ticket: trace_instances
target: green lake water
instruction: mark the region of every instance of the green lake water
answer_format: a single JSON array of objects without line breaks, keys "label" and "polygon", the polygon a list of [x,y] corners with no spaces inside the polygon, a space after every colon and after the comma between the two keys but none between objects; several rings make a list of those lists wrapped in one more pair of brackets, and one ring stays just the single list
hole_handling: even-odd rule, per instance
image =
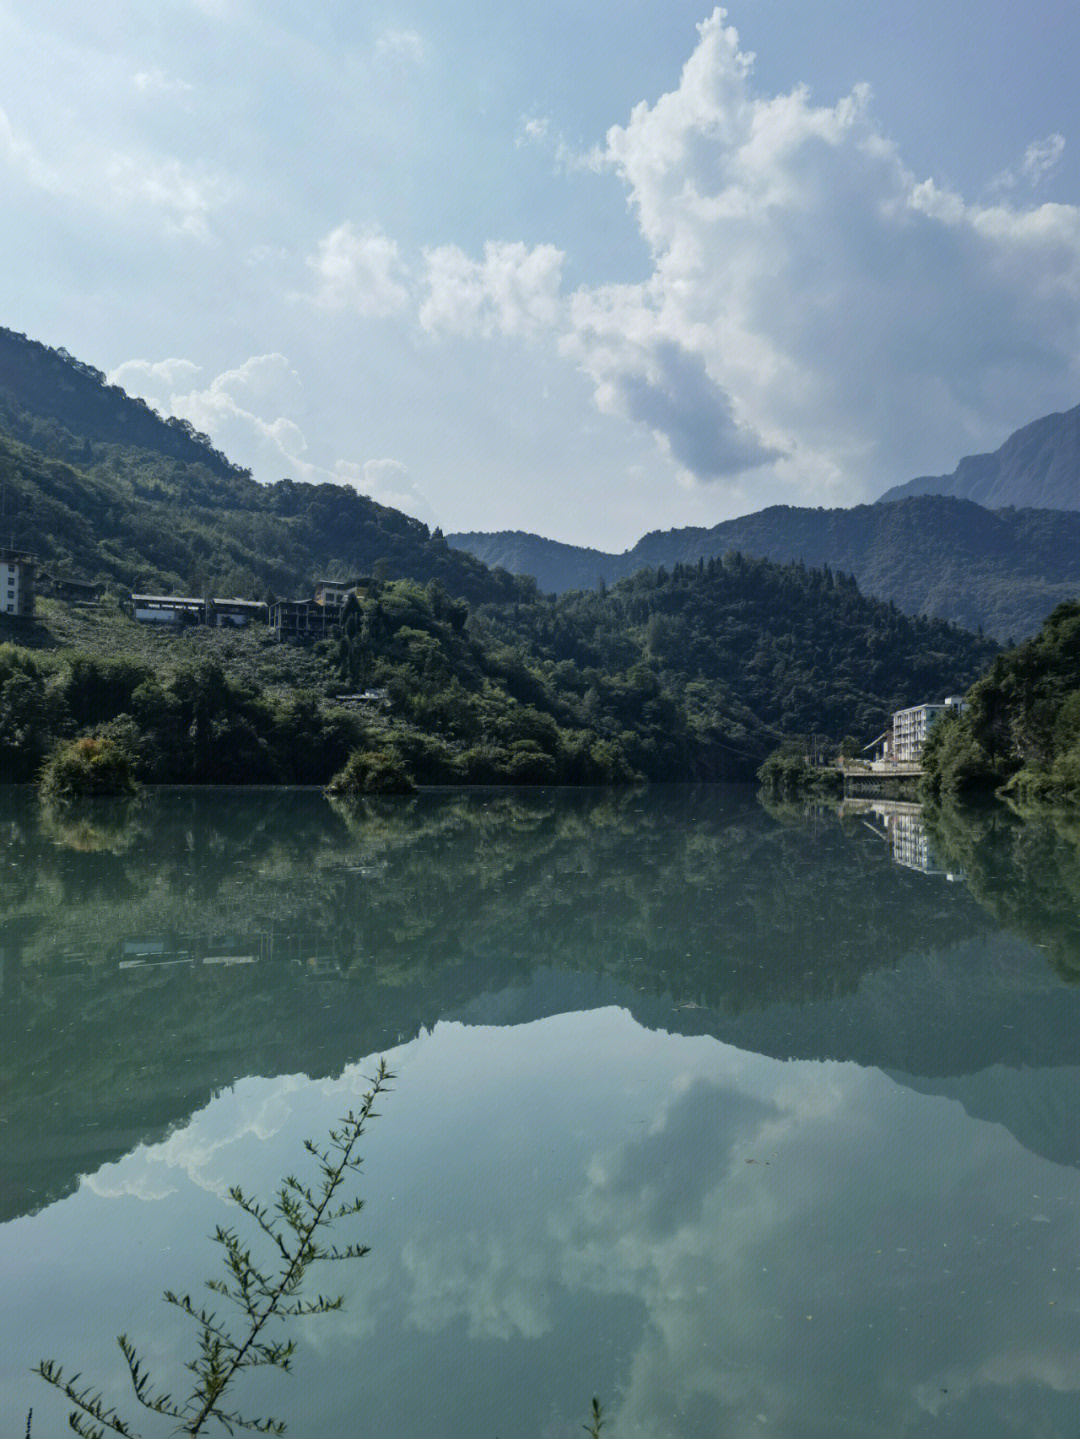
[{"label": "green lake water", "polygon": [[65,1402],[28,1371],[43,1356],[82,1370],[118,1401],[127,1399],[116,1333],[127,1331],[169,1388],[181,1388],[191,1331],[159,1298],[166,1287],[194,1293],[219,1263],[208,1234],[236,1218],[225,1191],[233,1182],[266,1196],[360,1093],[381,1054],[399,1076],[363,1146],[365,1211],[339,1235],[371,1245],[370,1256],[321,1280],[346,1294],[345,1311],[298,1324],[294,1373],[243,1380],[236,1407],[285,1419],[296,1439],[570,1439],[597,1393],[607,1408],[604,1439],[1069,1436],[1080,1426],[1080,825],[987,812],[925,816],[912,806],[767,807],[747,788],[434,793],[346,810],[310,792],[158,792],[139,804],[47,811],[26,791],[0,791],[0,1434],[21,1437],[32,1404],[34,1439],[66,1433]]}]

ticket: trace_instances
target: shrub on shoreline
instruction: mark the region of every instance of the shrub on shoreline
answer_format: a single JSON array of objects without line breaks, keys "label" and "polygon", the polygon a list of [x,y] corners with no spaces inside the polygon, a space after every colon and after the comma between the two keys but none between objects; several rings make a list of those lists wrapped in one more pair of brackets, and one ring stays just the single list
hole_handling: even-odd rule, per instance
[{"label": "shrub on shoreline", "polygon": [[135,793],[137,786],[129,753],[116,739],[106,735],[98,737],[87,736],[60,743],[45,762],[39,782],[41,792],[47,797],[61,799],[85,797],[129,795]]},{"label": "shrub on shoreline", "polygon": [[771,753],[757,771],[757,778],[761,787],[773,795],[796,796],[823,796],[842,793],[844,779],[838,770],[809,764],[800,750],[789,746],[779,748]]},{"label": "shrub on shoreline", "polygon": [[351,754],[343,767],[332,779],[326,788],[328,794],[347,798],[376,794],[408,794],[415,792],[416,786],[411,775],[400,758],[392,752],[379,750],[369,751],[357,749]]}]

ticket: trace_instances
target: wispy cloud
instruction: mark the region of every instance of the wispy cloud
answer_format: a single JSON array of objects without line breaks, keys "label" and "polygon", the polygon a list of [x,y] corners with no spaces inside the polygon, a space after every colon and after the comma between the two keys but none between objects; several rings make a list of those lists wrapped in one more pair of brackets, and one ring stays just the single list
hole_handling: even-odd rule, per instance
[{"label": "wispy cloud", "polygon": [[158,67],[137,71],[132,78],[133,85],[139,93],[148,97],[178,97],[192,94],[195,88],[193,84],[167,74]]},{"label": "wispy cloud", "polygon": [[0,107],[0,161],[13,171],[22,175],[33,185],[44,190],[55,192],[62,187],[61,177],[42,158],[36,148],[28,138],[15,130],[6,112]]},{"label": "wispy cloud", "polygon": [[515,143],[519,149],[526,145],[535,147],[550,156],[556,173],[567,173],[584,170],[598,171],[603,168],[604,152],[601,146],[593,146],[585,150],[577,149],[568,142],[563,134],[556,130],[549,116],[533,114],[523,117]]},{"label": "wispy cloud", "polygon": [[6,113],[0,109],[0,160],[36,189],[73,200],[99,213],[155,217],[165,231],[205,241],[212,237],[212,214],[231,197],[233,187],[222,175],[202,165],[192,165],[172,156],[104,148],[85,138],[49,157],[24,134],[16,131]]},{"label": "wispy cloud", "polygon": [[415,29],[387,29],[376,39],[375,52],[378,57],[392,57],[416,64],[422,64],[426,58],[426,47],[420,34]]},{"label": "wispy cloud", "polygon": [[1022,184],[1034,190],[1058,165],[1064,153],[1066,143],[1064,135],[1055,132],[1028,145],[1022,159],[1017,165],[1003,171],[992,181],[992,189],[1000,191],[1013,189]]}]

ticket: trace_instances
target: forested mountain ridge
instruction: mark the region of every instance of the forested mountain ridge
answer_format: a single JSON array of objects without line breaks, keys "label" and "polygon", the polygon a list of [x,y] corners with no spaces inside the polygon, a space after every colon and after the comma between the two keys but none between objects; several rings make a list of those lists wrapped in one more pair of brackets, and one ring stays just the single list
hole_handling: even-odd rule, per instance
[{"label": "forested mountain ridge", "polygon": [[105,380],[100,371],[9,331],[0,331],[0,484],[4,492],[2,541],[32,551],[49,570],[128,588],[262,597],[308,593],[313,579],[368,572],[381,561],[385,575],[439,580],[451,593],[478,602],[514,593],[513,583],[448,544],[422,522],[381,505],[346,486],[283,481],[265,486],[231,463],[185,422],[167,421]]},{"label": "forested mountain ridge", "polygon": [[534,575],[544,591],[594,587],[600,577],[609,583],[649,565],[670,566],[736,550],[779,561],[829,566],[855,575],[864,591],[895,602],[907,613],[936,615],[1004,639],[1032,633],[1055,604],[1080,592],[1080,512],[987,511],[967,501],[933,496],[843,510],[815,510],[778,506],[706,529],[654,531],[621,556],[518,534],[443,536],[339,484],[257,483],[184,422],[163,419],[150,407],[108,384],[99,370],[8,330],[0,330],[0,481],[5,487],[3,538],[37,553],[49,569],[129,587],[257,596],[303,594],[314,578],[368,571],[381,559],[385,575],[439,580],[450,593],[479,603],[513,596],[514,585],[490,568]]},{"label": "forested mountain ridge", "polygon": [[879,504],[915,496],[933,494],[968,499],[991,508],[1008,506],[1062,510],[1080,510],[1080,405],[1070,410],[1042,417],[1014,432],[995,452],[964,457],[951,475],[918,478],[890,489],[881,496]]},{"label": "forested mountain ridge", "polygon": [[241,475],[245,473],[214,448],[208,436],[199,433],[185,420],[163,418],[140,398],[127,395],[120,387],[108,384],[104,373],[59,349],[55,349],[0,326],[0,430],[54,458],[62,458],[81,465],[91,464],[103,446],[131,446],[202,466],[219,475]]},{"label": "forested mountain ridge", "polygon": [[695,527],[651,532],[623,554],[608,554],[516,532],[449,535],[448,540],[491,565],[534,576],[544,591],[594,587],[600,578],[609,584],[648,565],[688,563],[735,550],[783,563],[799,561],[811,566],[829,566],[854,575],[865,592],[896,604],[908,614],[931,614],[1005,639],[1033,633],[1056,604],[1080,593],[1080,513],[1040,510],[989,510],[968,500],[927,495],[890,504],[861,505],[848,509],[816,509],[776,506],[708,528]]},{"label": "forested mountain ridge", "polygon": [[470,619],[470,634],[527,654],[558,687],[578,689],[585,714],[604,706],[603,686],[590,695],[604,671],[621,670],[642,699],[654,695],[682,710],[684,731],[741,753],[745,761],[774,735],[821,734],[837,741],[848,733],[871,738],[896,708],[952,690],[997,652],[994,643],[939,620],[904,616],[896,606],[865,596],[851,576],[750,558],[733,551],[722,559],[641,571],[604,591],[573,592],[510,605],[480,607]]},{"label": "forested mountain ridge", "polygon": [[[637,548],[619,554],[553,540],[524,531],[471,532],[450,533],[445,537],[451,546],[471,554],[489,566],[504,568],[513,574],[532,576],[545,593],[592,589],[601,581],[610,584],[635,572],[646,564],[646,560],[630,561]],[[668,557],[659,562],[673,564],[676,559]]]}]

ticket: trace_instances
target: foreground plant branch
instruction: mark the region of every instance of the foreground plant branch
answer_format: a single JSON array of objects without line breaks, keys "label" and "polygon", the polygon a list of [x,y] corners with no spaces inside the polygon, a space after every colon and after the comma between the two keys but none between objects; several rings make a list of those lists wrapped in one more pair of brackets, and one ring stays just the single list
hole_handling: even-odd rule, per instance
[{"label": "foreground plant branch", "polygon": [[[354,1151],[370,1120],[378,1117],[374,1106],[394,1078],[382,1059],[358,1110],[347,1113],[330,1132],[325,1148],[305,1139],[305,1148],[317,1162],[318,1180],[310,1187],[291,1174],[283,1182],[272,1205],[267,1206],[233,1186],[228,1194],[262,1235],[271,1258],[260,1262],[232,1228],[218,1226],[213,1238],[223,1251],[224,1278],[206,1280],[207,1287],[237,1312],[219,1317],[217,1311],[195,1303],[189,1295],[166,1291],[164,1299],[193,1321],[197,1329],[197,1353],[186,1365],[196,1381],[187,1397],[179,1400],[152,1381],[127,1335],[117,1337],[128,1367],[135,1400],[147,1411],[174,1421],[173,1434],[200,1435],[213,1421],[231,1433],[237,1429],[281,1436],[286,1424],[274,1418],[247,1418],[224,1403],[240,1373],[264,1366],[289,1371],[296,1341],[269,1337],[274,1323],[341,1309],[344,1296],[302,1298],[303,1283],[312,1264],[361,1258],[369,1252],[365,1244],[328,1245],[322,1236],[334,1223],[360,1212],[365,1203],[359,1196],[344,1197],[340,1190],[363,1163]],[[64,1394],[75,1407],[68,1415],[69,1426],[84,1439],[103,1439],[110,1433],[133,1439],[142,1439],[94,1385],[80,1385],[81,1373],[68,1376],[54,1360],[43,1360],[34,1371]]]}]

